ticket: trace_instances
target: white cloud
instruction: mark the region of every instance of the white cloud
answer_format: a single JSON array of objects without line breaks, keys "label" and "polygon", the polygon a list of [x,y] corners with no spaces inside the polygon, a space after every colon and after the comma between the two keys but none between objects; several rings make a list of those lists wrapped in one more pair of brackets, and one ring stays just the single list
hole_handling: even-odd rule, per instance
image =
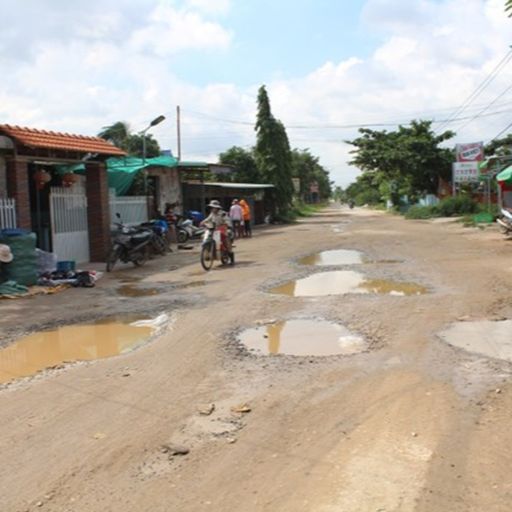
[{"label": "white cloud", "polygon": [[192,9],[200,11],[209,14],[226,14],[229,10],[231,6],[231,0],[187,0],[186,6]]},{"label": "white cloud", "polygon": [[169,5],[160,4],[150,13],[149,22],[146,26],[135,31],[130,40],[130,47],[136,51],[147,49],[162,57],[188,49],[226,49],[231,41],[231,34],[220,25],[213,22],[204,20],[199,14],[183,10],[179,10]]},{"label": "white cloud", "polygon": [[[191,0],[180,7],[168,2],[139,1],[136,6],[129,0],[90,0],[90,14],[80,31],[72,30],[69,20],[77,19],[79,12],[74,3],[64,2],[56,16],[33,20],[22,41],[15,31],[1,31],[0,39],[0,121],[87,134],[94,134],[105,125],[118,120],[128,120],[135,131],[141,129],[157,114],[166,114],[167,120],[152,131],[164,147],[176,149],[175,104],[182,106],[183,155],[187,158],[210,159],[233,144],[250,147],[255,141],[252,125],[232,123],[226,120],[254,121],[257,84],[243,88],[234,83],[212,83],[201,86],[183,81],[171,61],[178,52],[226,51],[233,39],[230,29],[208,18],[207,1]],[[512,21],[505,17],[501,0],[417,0],[368,0],[363,15],[364,24],[383,39],[368,57],[359,57],[355,49],[352,58],[326,62],[306,75],[292,79],[276,79],[268,84],[273,111],[287,126],[292,145],[311,148],[332,171],[336,182],[347,184],[358,172],[346,165],[351,147],[342,142],[357,135],[356,129],[336,129],[331,126],[390,121],[405,122],[421,115],[445,117],[470,94],[507,52]],[[509,123],[510,113],[475,121],[463,128],[457,139],[461,142],[491,138]],[[508,86],[509,73],[506,69],[476,101],[483,106]],[[6,26],[14,26],[27,15],[21,10],[9,12]],[[219,0],[212,3],[212,15],[225,12],[230,3]],[[38,13],[40,2],[25,0]],[[501,100],[512,102],[512,93]],[[318,127],[314,129],[300,128],[306,125]]]}]

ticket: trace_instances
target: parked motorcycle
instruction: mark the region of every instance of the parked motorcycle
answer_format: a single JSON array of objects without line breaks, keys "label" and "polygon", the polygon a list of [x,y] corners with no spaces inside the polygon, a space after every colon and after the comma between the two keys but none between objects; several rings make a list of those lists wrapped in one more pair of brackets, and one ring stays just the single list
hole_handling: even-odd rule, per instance
[{"label": "parked motorcycle", "polygon": [[502,231],[505,235],[509,235],[512,231],[512,213],[510,212],[506,209],[502,208],[501,211],[501,217],[500,217],[495,221],[499,224]]},{"label": "parked motorcycle", "polygon": [[167,233],[169,229],[167,222],[162,220],[151,220],[140,225],[141,228],[151,230],[154,235],[151,240],[150,244],[152,249],[155,254],[162,255],[171,250],[168,242]]},{"label": "parked motorcycle", "polygon": [[186,243],[189,239],[198,238],[202,237],[205,232],[205,227],[196,227],[191,219],[187,219],[180,217],[177,223],[177,235],[178,243]]},{"label": "parked motorcycle", "polygon": [[119,221],[115,223],[116,229],[112,234],[112,244],[108,255],[106,268],[107,272],[112,271],[115,265],[119,260],[125,263],[131,262],[136,266],[141,266],[146,262],[149,256],[150,248],[150,244],[154,238],[154,234],[152,230],[141,228],[132,228],[125,226],[122,222],[119,214],[115,214]]},{"label": "parked motorcycle", "polygon": [[[217,258],[220,253],[220,259],[223,265],[230,263],[234,266],[234,253],[228,251],[225,242],[222,238],[221,233],[221,228],[216,230],[215,226],[209,224],[205,226],[200,256],[200,261],[204,270],[209,271],[213,267],[213,263]],[[227,232],[225,236],[229,236]]]}]

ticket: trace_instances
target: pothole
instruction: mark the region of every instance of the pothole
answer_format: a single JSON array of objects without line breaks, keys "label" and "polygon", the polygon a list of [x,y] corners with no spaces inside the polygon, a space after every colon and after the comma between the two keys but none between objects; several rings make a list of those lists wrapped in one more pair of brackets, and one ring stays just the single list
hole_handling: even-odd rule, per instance
[{"label": "pothole", "polygon": [[173,287],[176,289],[186,289],[199,287],[204,286],[207,284],[207,280],[197,280],[199,281],[194,281],[186,283],[178,284]]},{"label": "pothole", "polygon": [[317,273],[307,277],[285,283],[270,290],[271,293],[297,297],[308,297],[334,295],[352,294],[363,294],[367,293],[395,295],[400,296],[425,294],[428,290],[424,287],[415,283],[396,282],[389,280],[384,280],[366,279],[364,275],[355,271],[347,271],[334,271]]},{"label": "pothole", "polygon": [[116,289],[116,291],[119,295],[132,298],[154,296],[160,294],[163,290],[156,288],[142,287],[126,284]]},{"label": "pothole", "polygon": [[366,261],[360,251],[340,249],[338,250],[328,250],[313,254],[300,259],[298,264],[306,265],[327,266],[360,264]]},{"label": "pothole", "polygon": [[467,351],[489,357],[508,361],[512,361],[512,320],[506,320],[504,321],[487,321],[459,322],[452,325],[447,329],[439,334],[440,339],[453,346],[464,349]]},{"label": "pothole", "polygon": [[114,318],[98,320],[92,323],[64,326],[49,330],[33,333],[23,337],[11,345],[0,351],[0,383],[5,383],[18,378],[30,376],[42,370],[59,367],[67,363],[105,358],[127,352],[148,341],[151,335],[168,321],[167,315],[161,315],[154,319]]},{"label": "pothole", "polygon": [[346,355],[359,353],[365,350],[367,346],[363,337],[355,335],[342,325],[326,321],[307,319],[293,319],[246,330],[239,335],[239,341],[249,350],[260,354],[269,355],[284,354],[298,356],[317,356]]}]

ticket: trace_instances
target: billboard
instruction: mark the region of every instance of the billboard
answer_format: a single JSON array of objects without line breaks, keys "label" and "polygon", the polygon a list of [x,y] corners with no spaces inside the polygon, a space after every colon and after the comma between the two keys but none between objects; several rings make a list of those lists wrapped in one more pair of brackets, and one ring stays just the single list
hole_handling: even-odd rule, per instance
[{"label": "billboard", "polygon": [[482,161],[484,158],[484,153],[483,142],[475,142],[477,143],[456,144],[455,150],[456,152],[456,162],[473,162]]},{"label": "billboard", "polygon": [[452,164],[453,168],[453,179],[454,183],[464,183],[479,182],[479,170],[478,161],[473,162],[456,162]]}]

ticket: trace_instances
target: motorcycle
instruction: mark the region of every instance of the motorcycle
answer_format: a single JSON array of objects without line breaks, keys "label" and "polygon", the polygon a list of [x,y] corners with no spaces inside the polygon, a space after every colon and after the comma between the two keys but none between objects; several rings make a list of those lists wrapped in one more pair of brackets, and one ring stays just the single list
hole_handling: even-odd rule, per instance
[{"label": "motorcycle", "polygon": [[179,217],[177,223],[177,237],[178,243],[186,243],[189,239],[198,238],[203,236],[205,232],[205,228],[195,226],[192,220]]},{"label": "motorcycle", "polygon": [[352,200],[350,200],[348,204],[350,209],[353,209],[355,205],[355,202]]},{"label": "motorcycle", "polygon": [[496,221],[500,226],[502,230],[502,231],[505,235],[509,235],[512,231],[512,213],[507,210],[508,209],[502,208],[501,211],[501,217],[496,220]]},{"label": "motorcycle", "polygon": [[141,228],[153,231],[154,236],[152,237],[150,245],[154,253],[161,255],[171,251],[170,247],[168,242],[167,233],[169,229],[167,222],[162,220],[151,220],[140,225]]},{"label": "motorcycle", "polygon": [[[200,259],[201,264],[204,270],[209,271],[213,267],[213,263],[218,257],[219,252],[220,254],[220,259],[223,265],[230,263],[234,266],[234,253],[228,251],[224,240],[222,236],[222,231],[228,228],[223,227],[219,228],[215,228],[215,226],[209,224],[206,225],[201,248]],[[225,236],[230,236],[226,231]]]},{"label": "motorcycle", "polygon": [[154,238],[154,234],[152,230],[141,228],[132,228],[125,226],[122,222],[119,214],[115,214],[119,221],[115,223],[116,228],[112,233],[112,244],[108,255],[106,268],[107,272],[112,271],[115,265],[119,260],[125,263],[131,262],[136,266],[142,266],[148,260],[150,249],[150,244]]}]

